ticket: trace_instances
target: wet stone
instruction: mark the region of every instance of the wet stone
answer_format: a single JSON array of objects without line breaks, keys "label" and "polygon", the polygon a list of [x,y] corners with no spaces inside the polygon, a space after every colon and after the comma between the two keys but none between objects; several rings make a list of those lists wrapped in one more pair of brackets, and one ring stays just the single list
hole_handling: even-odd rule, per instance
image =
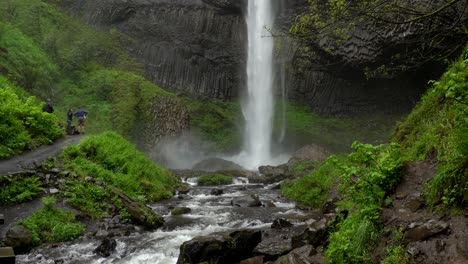
[{"label": "wet stone", "polygon": [[224,192],[224,190],[223,189],[215,188],[211,190],[210,194],[212,195],[219,196],[223,194]]},{"label": "wet stone", "polygon": [[104,238],[101,242],[101,244],[92,252],[100,255],[103,257],[108,257],[115,251],[117,244],[116,240],[112,238]]},{"label": "wet stone", "polygon": [[3,214],[0,214],[0,225],[3,225],[5,221],[5,218]]},{"label": "wet stone", "polygon": [[271,228],[276,229],[287,228],[292,226],[292,224],[288,221],[284,219],[280,218],[275,220],[274,220],[271,226]]},{"label": "wet stone", "polygon": [[50,188],[49,191],[49,193],[53,195],[54,194],[56,194],[60,192],[58,189],[54,188]]}]

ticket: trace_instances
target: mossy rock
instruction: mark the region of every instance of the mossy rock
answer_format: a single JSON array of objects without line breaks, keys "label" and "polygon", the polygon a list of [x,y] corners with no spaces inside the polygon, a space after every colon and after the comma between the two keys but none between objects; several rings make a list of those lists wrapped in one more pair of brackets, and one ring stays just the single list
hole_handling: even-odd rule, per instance
[{"label": "mossy rock", "polygon": [[198,180],[198,185],[201,186],[212,186],[225,185],[232,184],[233,181],[231,176],[227,176],[222,174],[217,173],[215,174],[205,174],[200,176]]},{"label": "mossy rock", "polygon": [[191,212],[191,209],[186,207],[176,207],[176,208],[172,210],[171,214],[174,215],[179,215],[186,214]]}]

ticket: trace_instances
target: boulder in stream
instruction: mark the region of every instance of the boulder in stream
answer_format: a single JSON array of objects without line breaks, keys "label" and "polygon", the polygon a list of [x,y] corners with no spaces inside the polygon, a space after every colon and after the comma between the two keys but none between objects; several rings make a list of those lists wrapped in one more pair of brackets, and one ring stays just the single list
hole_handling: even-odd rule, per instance
[{"label": "boulder in stream", "polygon": [[232,170],[241,171],[245,170],[243,167],[231,161],[226,160],[219,158],[209,158],[199,162],[192,166],[192,170],[199,171],[207,171],[212,172],[224,170]]},{"label": "boulder in stream", "polygon": [[258,196],[251,194],[253,195],[249,195],[235,198],[231,201],[231,205],[233,206],[242,207],[258,207],[262,205],[261,201],[259,200]]},{"label": "boulder in stream", "polygon": [[171,211],[172,216],[173,215],[179,215],[186,214],[191,212],[191,209],[187,207],[177,207],[175,208]]},{"label": "boulder in stream", "polygon": [[155,213],[152,209],[144,205],[133,200],[124,193],[111,185],[110,189],[113,193],[119,197],[123,204],[123,205],[130,215],[130,218],[135,222],[144,226],[149,229],[153,229],[161,227],[164,223],[164,219],[160,216]]},{"label": "boulder in stream", "polygon": [[101,244],[92,252],[100,255],[103,257],[108,257],[115,251],[117,244],[116,240],[112,238],[104,238],[101,242]]},{"label": "boulder in stream", "polygon": [[205,236],[196,237],[189,241],[183,243],[180,248],[180,253],[177,264],[182,264],[201,263],[205,262],[210,263],[222,263],[224,264],[237,263],[241,260],[249,258],[253,256],[252,253],[253,250],[261,240],[261,232],[257,230],[241,230],[232,232],[215,233]]}]

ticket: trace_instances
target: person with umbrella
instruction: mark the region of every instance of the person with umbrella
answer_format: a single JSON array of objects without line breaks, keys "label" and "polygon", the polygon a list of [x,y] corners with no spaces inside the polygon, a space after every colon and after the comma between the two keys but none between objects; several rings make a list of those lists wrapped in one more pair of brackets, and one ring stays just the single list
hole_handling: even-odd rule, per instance
[{"label": "person with umbrella", "polygon": [[77,117],[78,121],[78,131],[80,134],[84,134],[84,121],[88,113],[86,110],[80,108],[75,111],[74,116]]}]

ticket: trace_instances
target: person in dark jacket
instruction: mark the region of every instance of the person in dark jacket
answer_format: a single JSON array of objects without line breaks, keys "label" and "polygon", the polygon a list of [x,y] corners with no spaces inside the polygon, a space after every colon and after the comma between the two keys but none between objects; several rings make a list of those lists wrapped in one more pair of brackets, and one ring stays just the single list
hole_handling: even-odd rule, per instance
[{"label": "person in dark jacket", "polygon": [[70,127],[72,125],[73,115],[74,113],[72,109],[69,109],[67,113],[67,127]]},{"label": "person in dark jacket", "polygon": [[43,112],[52,113],[54,112],[54,109],[51,104],[51,100],[49,98],[48,100],[47,98],[46,103],[43,107],[43,109],[42,107]]}]

